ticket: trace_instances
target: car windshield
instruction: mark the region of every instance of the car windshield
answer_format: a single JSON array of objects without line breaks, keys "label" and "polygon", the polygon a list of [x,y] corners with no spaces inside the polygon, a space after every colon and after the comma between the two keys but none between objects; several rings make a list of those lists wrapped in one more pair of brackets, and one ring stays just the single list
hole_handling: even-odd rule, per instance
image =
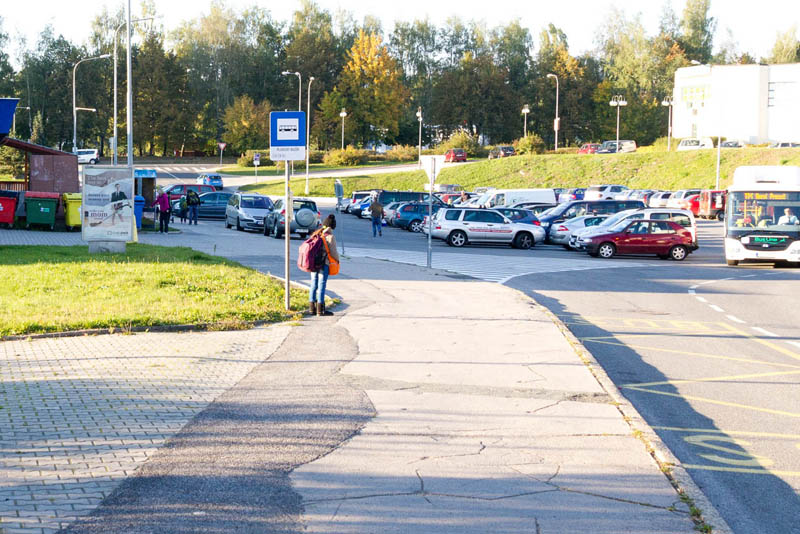
[{"label": "car windshield", "polygon": [[265,197],[242,197],[241,202],[241,208],[262,209],[270,209],[269,200]]},{"label": "car windshield", "polygon": [[[610,227],[609,231],[614,233],[623,231],[631,222],[628,220],[622,220],[617,222],[617,223]],[[604,224],[609,219],[605,219],[607,220],[600,224],[605,228],[609,226]]]}]

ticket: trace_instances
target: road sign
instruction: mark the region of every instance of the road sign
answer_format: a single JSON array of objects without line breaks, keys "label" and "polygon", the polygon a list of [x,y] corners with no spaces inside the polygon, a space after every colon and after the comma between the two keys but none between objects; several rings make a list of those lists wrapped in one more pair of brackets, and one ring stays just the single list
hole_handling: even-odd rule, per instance
[{"label": "road sign", "polygon": [[253,157],[253,161],[255,166],[259,166],[260,164],[260,153],[255,153]]},{"label": "road sign", "polygon": [[445,155],[437,155],[433,156],[429,155],[423,155],[421,159],[422,166],[428,176],[431,184],[435,183],[436,178],[444,165],[445,159]]},{"label": "road sign", "polygon": [[306,118],[304,112],[290,112],[270,112],[270,159],[274,161],[285,161],[304,160],[306,152]]},{"label": "road sign", "polygon": [[227,144],[224,142],[219,142],[218,145],[219,149],[222,151],[226,148]]}]

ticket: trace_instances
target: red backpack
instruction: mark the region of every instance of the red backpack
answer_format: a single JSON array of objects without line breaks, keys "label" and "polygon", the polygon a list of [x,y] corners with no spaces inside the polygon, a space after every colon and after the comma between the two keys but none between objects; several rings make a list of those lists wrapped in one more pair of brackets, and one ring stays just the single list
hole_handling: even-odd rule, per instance
[{"label": "red backpack", "polygon": [[321,270],[325,264],[325,260],[327,255],[323,241],[324,237],[321,232],[315,232],[300,245],[297,265],[300,270],[307,272],[317,272]]}]

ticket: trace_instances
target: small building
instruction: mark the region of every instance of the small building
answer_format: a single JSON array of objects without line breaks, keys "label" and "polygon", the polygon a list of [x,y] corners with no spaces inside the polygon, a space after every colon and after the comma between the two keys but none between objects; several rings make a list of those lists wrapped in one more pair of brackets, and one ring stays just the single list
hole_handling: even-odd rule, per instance
[{"label": "small building", "polygon": [[21,151],[25,154],[25,165],[22,182],[0,182],[0,189],[12,189],[24,191],[32,191],[66,193],[80,192],[77,155],[23,141],[9,137],[4,137],[0,142],[0,146],[4,146]]},{"label": "small building", "polygon": [[673,120],[673,134],[675,138],[721,136],[730,140],[740,140],[749,144],[755,144],[782,141],[800,141],[800,63],[788,64],[766,65],[702,65],[680,68],[675,73]]}]

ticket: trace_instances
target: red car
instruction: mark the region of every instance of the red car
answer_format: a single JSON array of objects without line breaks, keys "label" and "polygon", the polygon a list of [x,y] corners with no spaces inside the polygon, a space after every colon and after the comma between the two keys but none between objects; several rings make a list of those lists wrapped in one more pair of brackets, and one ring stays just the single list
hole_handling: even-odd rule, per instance
[{"label": "red car", "polygon": [[448,150],[445,154],[445,162],[467,162],[467,154],[465,150],[460,148],[454,148]]},{"label": "red car", "polygon": [[623,221],[610,229],[609,233],[585,238],[587,252],[594,257],[610,258],[618,254],[654,254],[663,259],[671,258],[677,261],[682,261],[690,253],[698,248],[694,243],[691,232],[678,224],[668,220],[636,220],[632,222]]},{"label": "red car", "polygon": [[601,145],[598,143],[587,143],[582,145],[578,151],[578,154],[595,154]]},{"label": "red car", "polygon": [[169,196],[170,203],[181,198],[183,196],[187,194],[189,190],[193,190],[199,194],[197,195],[210,192],[215,192],[216,188],[212,185],[196,184],[174,184],[165,188],[164,190]]},{"label": "red car", "polygon": [[699,217],[700,207],[700,194],[687,197],[680,201],[681,207],[692,212],[695,217]]}]

